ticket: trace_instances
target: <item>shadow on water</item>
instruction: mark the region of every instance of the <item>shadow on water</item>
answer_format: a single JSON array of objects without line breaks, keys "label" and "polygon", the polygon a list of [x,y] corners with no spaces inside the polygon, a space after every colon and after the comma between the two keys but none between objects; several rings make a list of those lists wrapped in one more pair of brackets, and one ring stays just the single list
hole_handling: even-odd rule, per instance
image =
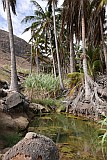
[{"label": "shadow on water", "polygon": [[73,116],[65,114],[57,114],[53,113],[55,114],[49,114],[40,116],[36,116],[34,120],[30,125],[28,130],[31,131],[37,132],[38,133],[43,134],[53,139],[54,142],[56,142],[59,149],[60,153],[61,160],[102,160],[107,159],[107,155],[103,156],[101,149],[101,145],[99,139],[99,133],[100,135],[99,127],[96,123],[88,121],[85,121],[79,118],[74,118]]}]

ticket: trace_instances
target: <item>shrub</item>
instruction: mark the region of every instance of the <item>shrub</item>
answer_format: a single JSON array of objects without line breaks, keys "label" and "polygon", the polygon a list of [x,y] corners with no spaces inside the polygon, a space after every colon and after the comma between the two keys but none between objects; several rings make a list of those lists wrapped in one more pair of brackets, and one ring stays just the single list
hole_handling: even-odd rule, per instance
[{"label": "shrub", "polygon": [[57,93],[60,89],[60,87],[59,78],[54,79],[53,75],[47,74],[41,74],[35,75],[37,74],[33,74],[29,76],[25,79],[24,87],[25,85],[25,90],[28,94],[29,93],[31,94],[29,95],[32,100],[32,96],[34,98],[38,98],[55,97]]}]

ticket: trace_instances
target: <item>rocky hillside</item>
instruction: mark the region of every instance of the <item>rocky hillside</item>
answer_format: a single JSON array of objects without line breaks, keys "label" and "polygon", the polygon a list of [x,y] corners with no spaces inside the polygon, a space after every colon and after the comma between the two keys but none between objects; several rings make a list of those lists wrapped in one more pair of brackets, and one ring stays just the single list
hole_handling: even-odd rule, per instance
[{"label": "rocky hillside", "polygon": [[[14,36],[15,48],[15,52],[17,56],[21,57],[25,57],[26,55],[26,54],[30,53],[30,46],[27,42],[22,39],[17,37],[18,36]],[[6,53],[10,53],[9,40],[9,36],[8,32],[5,31],[0,29],[0,51],[4,52],[4,53],[8,52]]]},{"label": "rocky hillside", "polygon": [[[10,51],[9,40],[9,36],[8,32],[5,31],[0,29],[0,79],[4,79],[8,81],[10,80],[10,66],[11,62]],[[22,39],[17,37],[18,36],[14,36],[15,48],[16,60],[17,70],[19,71],[24,69],[25,71],[27,68],[28,72],[30,68],[30,63],[27,61],[25,57],[29,54],[30,54],[30,46],[27,42]]]}]

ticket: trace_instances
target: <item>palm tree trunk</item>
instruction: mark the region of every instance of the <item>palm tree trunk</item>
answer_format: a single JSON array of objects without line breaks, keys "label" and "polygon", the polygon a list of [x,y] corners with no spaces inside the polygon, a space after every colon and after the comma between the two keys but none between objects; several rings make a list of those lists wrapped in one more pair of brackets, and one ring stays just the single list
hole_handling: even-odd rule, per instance
[{"label": "palm tree trunk", "polygon": [[84,17],[83,4],[83,0],[81,0],[82,4],[81,2],[82,6],[82,46],[83,52],[82,56],[83,60],[83,69],[84,73],[85,85],[85,99],[88,100],[90,99],[90,89],[88,83],[87,74],[88,76],[87,62],[86,54],[85,47],[86,47],[85,40],[85,21]]},{"label": "palm tree trunk", "polygon": [[52,58],[53,64],[54,76],[56,80],[56,72],[55,61],[53,52],[52,47],[51,37],[51,33],[49,29],[49,36],[50,46]]},{"label": "palm tree trunk", "polygon": [[38,52],[38,48],[36,48],[36,55],[35,59],[36,67],[36,73],[39,74],[39,63]]},{"label": "palm tree trunk", "polygon": [[75,72],[76,68],[75,67],[75,56],[74,51],[73,40],[73,36],[72,27],[70,27],[70,71],[71,73]]},{"label": "palm tree trunk", "polygon": [[58,46],[57,37],[56,26],[55,13],[55,4],[53,0],[52,2],[53,15],[54,29],[55,42],[56,48],[57,57],[58,65],[59,76],[60,82],[60,86],[62,90],[64,89],[63,80],[62,82],[61,68],[59,55]]},{"label": "palm tree trunk", "polygon": [[100,16],[100,22],[101,32],[101,36],[103,49],[105,61],[106,71],[106,75],[107,73],[107,53],[106,46],[104,42],[103,27],[102,21]]},{"label": "palm tree trunk", "polygon": [[7,18],[8,24],[9,36],[10,44],[11,58],[11,79],[10,90],[18,91],[18,80],[17,76],[16,63],[15,51],[14,44],[14,37],[13,32],[12,21],[11,17],[10,8],[9,0],[6,0],[6,6]]},{"label": "palm tree trunk", "polygon": [[[31,49],[30,62],[30,74],[32,74],[33,61],[33,40],[32,38],[31,45]],[[31,39],[33,36],[33,30],[31,28]]]}]

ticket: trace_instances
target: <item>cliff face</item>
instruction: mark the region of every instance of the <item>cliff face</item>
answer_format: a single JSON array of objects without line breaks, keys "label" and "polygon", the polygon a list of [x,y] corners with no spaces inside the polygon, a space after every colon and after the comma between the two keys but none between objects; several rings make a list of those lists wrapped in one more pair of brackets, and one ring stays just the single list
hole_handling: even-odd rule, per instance
[{"label": "cliff face", "polygon": [[[16,57],[17,56],[22,57],[26,57],[26,54],[27,56],[30,52],[30,46],[27,42],[22,39],[17,37],[18,36],[14,36],[15,50]],[[4,52],[5,53],[10,53],[9,39],[9,35],[8,32],[0,29],[0,51]]]}]

